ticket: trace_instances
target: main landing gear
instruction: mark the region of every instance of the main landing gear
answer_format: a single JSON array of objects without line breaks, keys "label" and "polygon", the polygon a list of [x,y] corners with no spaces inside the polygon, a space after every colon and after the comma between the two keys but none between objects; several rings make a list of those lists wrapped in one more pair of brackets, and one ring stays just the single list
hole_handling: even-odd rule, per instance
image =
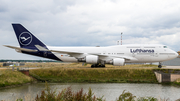
[{"label": "main landing gear", "polygon": [[93,64],[92,63],[91,68],[99,68],[103,67],[104,69],[105,65],[99,64]]},{"label": "main landing gear", "polygon": [[159,62],[158,68],[162,68],[162,64],[163,63]]}]

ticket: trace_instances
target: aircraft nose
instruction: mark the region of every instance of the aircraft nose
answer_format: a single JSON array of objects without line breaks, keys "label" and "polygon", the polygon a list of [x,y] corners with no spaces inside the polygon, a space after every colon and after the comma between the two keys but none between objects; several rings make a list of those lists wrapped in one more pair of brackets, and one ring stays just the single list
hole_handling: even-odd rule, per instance
[{"label": "aircraft nose", "polygon": [[175,51],[175,56],[178,57],[180,55],[176,52]]}]

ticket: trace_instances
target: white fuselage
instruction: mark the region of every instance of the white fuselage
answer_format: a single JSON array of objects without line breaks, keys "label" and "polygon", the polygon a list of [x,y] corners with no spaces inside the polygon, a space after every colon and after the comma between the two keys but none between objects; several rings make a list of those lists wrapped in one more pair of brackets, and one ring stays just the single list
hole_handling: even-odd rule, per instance
[{"label": "white fuselage", "polygon": [[108,63],[107,61],[109,61],[115,58],[121,58],[125,59],[125,63],[132,62],[141,63],[145,63],[160,62],[170,60],[175,58],[178,56],[177,52],[174,51],[168,48],[164,45],[154,44],[148,44],[146,45],[119,45],[104,47],[50,47],[49,45],[48,49],[51,50],[57,50],[75,52],[84,53],[82,54],[68,54],[53,52],[53,54],[63,61],[66,62],[78,62],[78,58],[82,58],[89,55],[98,55],[100,60],[106,61],[106,63]]}]

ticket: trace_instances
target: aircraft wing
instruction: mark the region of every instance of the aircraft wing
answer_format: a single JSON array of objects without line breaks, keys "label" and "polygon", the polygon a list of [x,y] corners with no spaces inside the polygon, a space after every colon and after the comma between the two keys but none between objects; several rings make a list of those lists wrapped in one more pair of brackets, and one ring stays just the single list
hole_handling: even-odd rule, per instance
[{"label": "aircraft wing", "polygon": [[29,52],[37,52],[39,50],[35,50],[23,48],[16,47],[7,45],[3,45],[6,47],[12,48],[12,49],[24,51]]},{"label": "aircraft wing", "polygon": [[[101,57],[108,57],[119,58],[123,58],[127,60],[138,60],[136,58],[129,56],[118,56],[110,55],[106,55],[98,53],[86,53],[90,55],[95,55]],[[73,53],[73,55],[76,54],[76,56],[79,55],[85,54],[81,52],[72,51],[68,51],[54,50],[50,50],[51,52],[55,52],[59,53],[72,55]]]},{"label": "aircraft wing", "polygon": [[70,51],[56,50],[49,50],[44,48],[44,47],[37,45],[35,45],[36,48],[41,51],[49,51],[58,53],[67,54],[82,54],[84,53],[74,51]]},{"label": "aircraft wing", "polygon": [[84,54],[84,53],[73,51],[63,51],[55,50],[51,50],[49,51],[54,52],[66,54]]},{"label": "aircraft wing", "polygon": [[108,57],[119,58],[123,58],[127,60],[138,60],[136,58],[129,56],[119,56],[115,55],[117,56],[112,55],[108,55],[98,54],[90,53],[88,54],[95,55],[96,55],[100,57]]},{"label": "aircraft wing", "polygon": [[[63,54],[69,54],[70,56],[81,57],[83,53],[84,55],[85,53],[80,52],[76,51],[72,51],[58,50],[48,50],[43,47],[39,46],[40,45],[36,45],[35,45],[37,49],[38,47],[38,50],[43,51],[49,51]],[[127,60],[138,60],[136,58],[129,56],[119,56],[109,55],[105,55],[98,53],[86,53],[90,55],[95,55],[101,57],[108,57],[119,58],[123,58]]]},{"label": "aircraft wing", "polygon": [[49,51],[54,52],[62,54],[67,54],[71,56],[72,57],[78,58],[82,58],[84,53],[79,52],[75,51],[71,51],[57,50],[51,50]]}]

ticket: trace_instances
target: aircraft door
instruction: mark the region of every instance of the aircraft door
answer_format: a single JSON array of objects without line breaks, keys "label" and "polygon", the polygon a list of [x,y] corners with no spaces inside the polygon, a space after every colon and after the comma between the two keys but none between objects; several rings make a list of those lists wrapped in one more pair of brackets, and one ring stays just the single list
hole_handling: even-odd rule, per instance
[{"label": "aircraft door", "polygon": [[103,51],[104,56],[106,53],[106,51]]},{"label": "aircraft door", "polygon": [[137,55],[137,53],[132,53],[132,57],[136,57]]},{"label": "aircraft door", "polygon": [[132,53],[132,56],[135,57],[135,53]]},{"label": "aircraft door", "polygon": [[158,51],[155,51],[154,54],[155,57],[158,57],[158,53],[159,55]]}]

